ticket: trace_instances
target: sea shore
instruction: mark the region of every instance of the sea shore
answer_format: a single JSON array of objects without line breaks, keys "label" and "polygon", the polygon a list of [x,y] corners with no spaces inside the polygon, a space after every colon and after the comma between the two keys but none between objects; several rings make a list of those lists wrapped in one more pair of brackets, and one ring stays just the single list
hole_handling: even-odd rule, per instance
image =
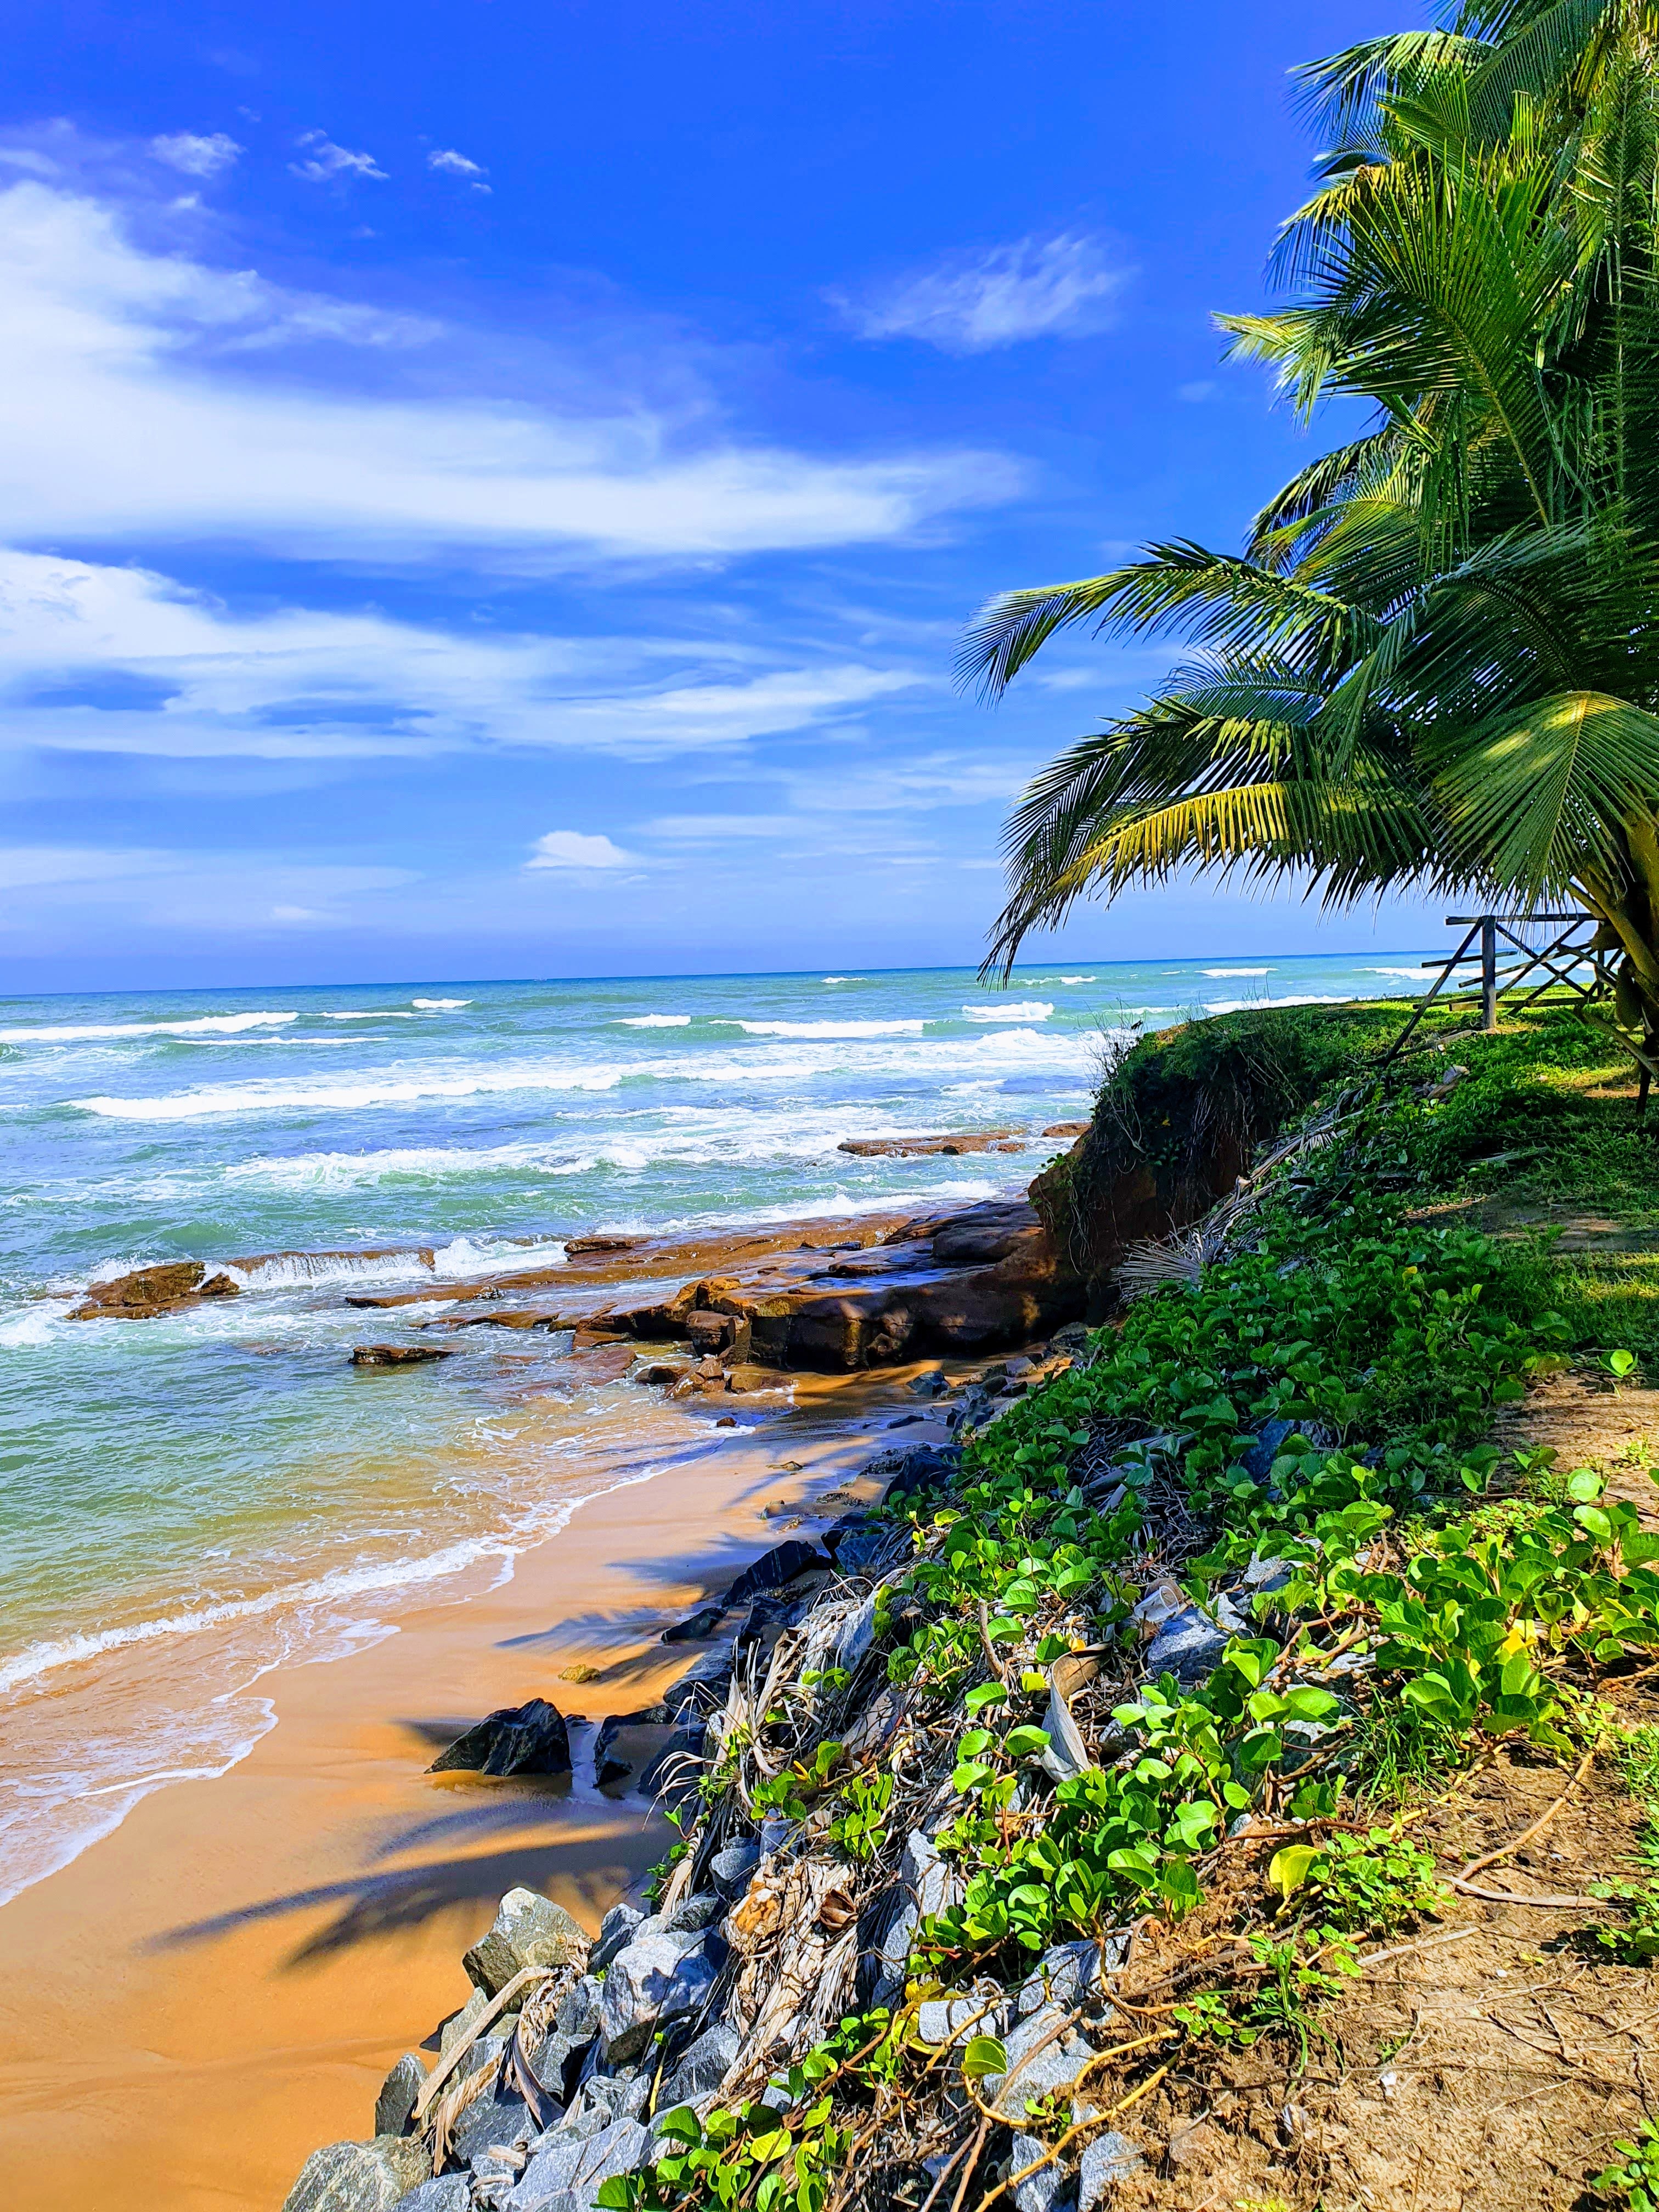
[{"label": "sea shore", "polygon": [[[396,1633],[331,1664],[284,1666],[263,1680],[276,1723],[228,1774],[160,1789],[71,1864],[0,1908],[0,2167],[20,2208],[141,2194],[168,2212],[270,2212],[317,2142],[359,2132],[386,2067],[467,1996],[458,1960],[514,1885],[543,1889],[591,1927],[661,1853],[669,1834],[630,1782],[601,1793],[580,1748],[605,1715],[647,1705],[696,1653],[660,1634],[801,1515],[803,1535],[875,1486],[853,1479],[898,1418],[906,1443],[945,1435],[903,1387],[914,1366],[866,1374],[787,1376],[792,1402],[724,1400],[742,1410],[742,1426],[715,1428],[705,1398],[688,1445],[684,1415],[642,1391],[636,1437],[619,1437],[609,1487],[493,1589],[485,1572],[398,1620]],[[575,1774],[562,1783],[490,1783],[425,1773],[434,1749],[480,1713],[540,1695],[572,1720]],[[665,1467],[652,1408],[674,1413],[679,1448]],[[559,1678],[577,1665],[599,1670],[579,1686]]]}]

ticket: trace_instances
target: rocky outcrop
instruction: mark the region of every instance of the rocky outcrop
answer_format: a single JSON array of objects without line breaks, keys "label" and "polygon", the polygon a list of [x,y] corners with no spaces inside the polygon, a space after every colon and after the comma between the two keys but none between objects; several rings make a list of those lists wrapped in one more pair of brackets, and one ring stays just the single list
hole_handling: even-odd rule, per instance
[{"label": "rocky outcrop", "polygon": [[207,1300],[240,1295],[240,1285],[224,1272],[210,1273],[202,1261],[177,1261],[152,1266],[90,1285],[82,1303],[70,1310],[68,1319],[144,1319],[191,1307]]},{"label": "rocky outcrop", "polygon": [[357,1346],[351,1352],[349,1364],[359,1368],[383,1369],[425,1364],[454,1356],[451,1349],[434,1346],[412,1346],[380,1344]]},{"label": "rocky outcrop", "polygon": [[955,1156],[993,1152],[1011,1152],[1026,1150],[1027,1139],[1023,1133],[1009,1127],[985,1132],[842,1140],[836,1150],[857,1157]]}]

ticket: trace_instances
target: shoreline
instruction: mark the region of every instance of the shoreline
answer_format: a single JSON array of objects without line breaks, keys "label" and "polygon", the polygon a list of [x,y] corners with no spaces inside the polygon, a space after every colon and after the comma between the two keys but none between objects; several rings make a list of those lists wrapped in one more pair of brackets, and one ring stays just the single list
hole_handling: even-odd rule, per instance
[{"label": "shoreline", "polygon": [[[168,2212],[252,2212],[279,2203],[316,2142],[360,2133],[383,2073],[467,1996],[458,1956],[488,1924],[501,1892],[522,1881],[546,1890],[591,1928],[660,1855],[670,1832],[629,1787],[601,1793],[583,1775],[582,1745],[605,1715],[650,1702],[700,1648],[659,1644],[660,1632],[775,1539],[789,1510],[848,1483],[897,1408],[908,1367],[841,1376],[792,1375],[793,1405],[580,1502],[561,1530],[517,1556],[504,1577],[414,1608],[371,1644],[340,1656],[279,1662],[260,1682],[275,1720],[234,1765],[211,1779],[171,1782],[152,1791],[67,1864],[0,1906],[0,1951],[10,1968],[0,2003],[0,2153],[26,2209],[130,2185],[135,2172]],[[489,1784],[424,1772],[436,1747],[484,1711],[547,1696],[571,1720],[576,1774],[560,1784]],[[598,1667],[599,1679],[576,1686],[558,1678],[573,1663]],[[907,1443],[936,1433],[926,1421],[903,1431]]]}]

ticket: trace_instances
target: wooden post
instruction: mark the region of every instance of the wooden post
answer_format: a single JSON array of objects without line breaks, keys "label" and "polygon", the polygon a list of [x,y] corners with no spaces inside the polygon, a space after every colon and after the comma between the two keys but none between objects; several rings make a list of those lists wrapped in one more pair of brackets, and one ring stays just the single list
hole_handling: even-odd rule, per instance
[{"label": "wooden post", "polygon": [[1486,915],[1480,921],[1482,1016],[1482,1029],[1487,1034],[1495,1033],[1498,1028],[1497,1008],[1497,922],[1495,915]]}]

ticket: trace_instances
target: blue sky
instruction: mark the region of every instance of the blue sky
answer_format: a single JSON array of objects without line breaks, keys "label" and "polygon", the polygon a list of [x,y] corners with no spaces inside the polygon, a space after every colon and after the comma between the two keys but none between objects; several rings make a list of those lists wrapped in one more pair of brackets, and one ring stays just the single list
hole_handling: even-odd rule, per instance
[{"label": "blue sky", "polygon": [[[1095,572],[1159,533],[1236,544],[1251,510],[1310,451],[1254,372],[1222,366],[1210,311],[1255,304],[1272,229],[1303,194],[1310,151],[1285,98],[1289,66],[1407,18],[1351,4],[864,4],[469,0],[70,7],[14,0],[0,138],[0,681],[1,684],[0,970],[10,989],[720,969],[975,960],[1000,895],[997,831],[1010,798],[1044,757],[1135,696],[1167,656],[1066,642],[991,712],[952,690],[950,663],[962,623],[994,589]],[[1339,921],[1197,887],[1088,910],[1057,948],[1098,957],[1431,944],[1438,912],[1368,910]]]}]

